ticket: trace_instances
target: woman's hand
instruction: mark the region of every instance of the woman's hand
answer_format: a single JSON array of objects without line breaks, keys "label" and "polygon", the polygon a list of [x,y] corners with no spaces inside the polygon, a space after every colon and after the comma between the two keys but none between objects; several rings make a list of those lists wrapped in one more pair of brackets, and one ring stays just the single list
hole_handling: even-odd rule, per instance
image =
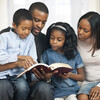
[{"label": "woman's hand", "polygon": [[55,71],[50,73],[45,73],[45,72],[41,67],[41,74],[35,67],[32,71],[36,77],[40,80],[49,81],[52,76],[56,73],[59,71]]},{"label": "woman's hand", "polygon": [[100,99],[100,87],[96,86],[94,87],[90,90],[89,99],[92,100],[96,100]]}]

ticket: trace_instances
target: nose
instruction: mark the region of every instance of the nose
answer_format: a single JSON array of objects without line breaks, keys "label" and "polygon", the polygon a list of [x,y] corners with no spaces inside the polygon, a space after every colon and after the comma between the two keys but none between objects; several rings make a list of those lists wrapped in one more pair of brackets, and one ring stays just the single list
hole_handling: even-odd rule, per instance
[{"label": "nose", "polygon": [[30,32],[31,31],[27,29],[25,32],[25,33],[27,36]]},{"label": "nose", "polygon": [[83,34],[84,30],[83,32],[83,29],[80,29],[78,33],[81,34]]},{"label": "nose", "polygon": [[36,25],[40,28],[42,28],[42,22],[38,22],[38,25]]},{"label": "nose", "polygon": [[55,45],[57,42],[57,40],[55,38],[53,42]]}]

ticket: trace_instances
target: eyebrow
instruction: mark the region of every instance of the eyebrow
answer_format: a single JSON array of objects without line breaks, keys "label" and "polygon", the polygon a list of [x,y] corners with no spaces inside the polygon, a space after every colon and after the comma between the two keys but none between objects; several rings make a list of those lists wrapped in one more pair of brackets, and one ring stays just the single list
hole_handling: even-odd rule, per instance
[{"label": "eyebrow", "polygon": [[[32,18],[37,19],[41,21],[42,20],[36,17],[34,17]],[[45,22],[48,20],[43,20]]]}]

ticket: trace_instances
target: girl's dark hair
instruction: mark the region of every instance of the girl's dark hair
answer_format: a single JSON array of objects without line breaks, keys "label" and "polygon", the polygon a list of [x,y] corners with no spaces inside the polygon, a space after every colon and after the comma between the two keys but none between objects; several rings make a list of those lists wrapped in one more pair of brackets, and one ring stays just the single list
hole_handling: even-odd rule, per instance
[{"label": "girl's dark hair", "polygon": [[40,2],[36,2],[32,4],[31,5],[29,8],[30,13],[32,14],[32,12],[36,9],[37,9],[48,14],[49,12],[48,8],[44,3]]},{"label": "girl's dark hair", "polygon": [[91,37],[93,37],[94,41],[93,39],[94,42],[92,47],[90,51],[93,50],[92,55],[92,57],[96,49],[100,49],[100,14],[99,14],[96,12],[92,12],[94,11],[90,12],[89,12],[85,14],[79,19],[78,24],[79,26],[79,22],[83,19],[87,19],[90,24],[91,28]]},{"label": "girl's dark hair", "polygon": [[[48,46],[47,49],[50,48],[51,48],[50,43],[50,35],[53,30],[58,30],[62,31],[65,35],[65,41],[63,49],[64,47],[64,53],[65,57],[69,60],[74,58],[76,56],[77,52],[77,37],[74,30],[73,29],[68,23],[60,22],[56,22],[58,23],[53,23],[52,26],[51,24],[47,30],[46,36],[46,40],[47,38],[46,42]],[[58,25],[62,27],[64,27],[64,29],[57,27],[54,26]],[[64,30],[65,28],[66,30],[67,31]]]},{"label": "girl's dark hair", "polygon": [[16,11],[13,16],[13,21],[16,25],[17,27],[19,25],[21,21],[26,20],[33,20],[32,17],[32,16],[28,10],[24,9],[20,9]]}]

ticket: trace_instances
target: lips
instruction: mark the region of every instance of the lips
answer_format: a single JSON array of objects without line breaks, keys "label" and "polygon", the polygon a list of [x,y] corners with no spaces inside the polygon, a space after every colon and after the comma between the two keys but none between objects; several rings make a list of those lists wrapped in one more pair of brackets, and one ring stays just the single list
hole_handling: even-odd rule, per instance
[{"label": "lips", "polygon": [[39,28],[34,28],[34,30],[37,34],[38,33],[41,31]]},{"label": "lips", "polygon": [[80,39],[84,38],[83,37],[79,35],[78,38]]},{"label": "lips", "polygon": [[57,46],[52,46],[51,45],[52,49],[57,49]]}]

